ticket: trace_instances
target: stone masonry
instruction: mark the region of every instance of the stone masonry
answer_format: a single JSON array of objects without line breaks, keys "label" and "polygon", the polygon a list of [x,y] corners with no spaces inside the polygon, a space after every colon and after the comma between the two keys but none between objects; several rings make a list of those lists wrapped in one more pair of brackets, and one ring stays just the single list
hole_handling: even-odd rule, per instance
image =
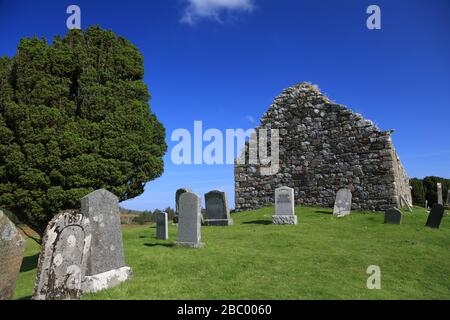
[{"label": "stone masonry", "polygon": [[255,129],[279,129],[280,161],[280,169],[277,174],[269,176],[260,175],[260,165],[248,164],[248,142],[244,151],[247,159],[246,164],[235,164],[235,205],[236,211],[252,210],[274,204],[275,189],[282,186],[294,187],[296,205],[332,207],[338,190],[344,188],[350,189],[353,195],[352,210],[384,211],[394,207],[400,208],[405,205],[401,199],[412,202],[408,176],[394,148],[391,138],[392,131],[381,131],[372,121],[366,120],[359,114],[355,113],[344,106],[334,103],[321,93],[316,86],[306,83],[302,83],[285,90],[275,100],[261,120],[261,125]]}]

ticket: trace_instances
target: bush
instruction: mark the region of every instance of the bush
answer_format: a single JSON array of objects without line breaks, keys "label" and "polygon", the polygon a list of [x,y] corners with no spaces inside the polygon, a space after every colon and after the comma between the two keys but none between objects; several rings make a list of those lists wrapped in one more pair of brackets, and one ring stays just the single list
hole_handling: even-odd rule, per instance
[{"label": "bush", "polygon": [[410,182],[411,182],[412,190],[412,196],[413,204],[419,206],[424,207],[425,205],[426,198],[425,197],[425,191],[422,180],[416,178],[412,178]]}]

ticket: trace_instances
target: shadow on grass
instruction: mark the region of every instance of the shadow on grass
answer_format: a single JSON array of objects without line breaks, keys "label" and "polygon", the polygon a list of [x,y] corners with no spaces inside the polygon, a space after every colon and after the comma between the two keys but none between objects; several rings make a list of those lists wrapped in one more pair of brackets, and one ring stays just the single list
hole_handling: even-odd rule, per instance
[{"label": "shadow on grass", "polygon": [[39,253],[36,254],[31,256],[28,256],[24,257],[21,266],[20,271],[21,273],[24,272],[30,271],[36,268],[37,266],[39,255]]},{"label": "shadow on grass", "polygon": [[169,248],[174,247],[174,244],[165,244],[151,243],[148,243],[144,244],[144,246],[149,247],[167,247]]},{"label": "shadow on grass", "polygon": [[272,221],[264,220],[258,220],[254,221],[249,221],[241,223],[243,224],[247,224],[264,225],[268,225],[272,224]]},{"label": "shadow on grass", "polygon": [[16,300],[31,300],[32,298],[32,296],[27,296],[19,298]]},{"label": "shadow on grass", "polygon": [[334,213],[332,211],[318,210],[314,211],[317,213],[331,215]]}]

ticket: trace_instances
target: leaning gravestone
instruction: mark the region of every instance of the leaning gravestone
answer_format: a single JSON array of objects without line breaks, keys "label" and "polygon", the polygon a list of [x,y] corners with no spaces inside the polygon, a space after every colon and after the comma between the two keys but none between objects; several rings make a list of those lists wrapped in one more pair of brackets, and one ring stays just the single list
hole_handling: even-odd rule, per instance
[{"label": "leaning gravestone", "polygon": [[156,214],[155,212],[156,220],[156,238],[159,240],[168,240],[168,214],[164,212],[157,212]]},{"label": "leaning gravestone", "polygon": [[201,242],[201,200],[199,196],[191,192],[186,192],[180,196],[179,211],[178,240],[176,243],[177,246],[193,248],[200,248],[204,246],[204,243]]},{"label": "leaning gravestone", "polygon": [[395,224],[399,225],[402,223],[402,219],[403,215],[401,211],[400,210],[396,208],[391,208],[393,209],[390,209],[385,212],[384,223],[387,224]]},{"label": "leaning gravestone", "polygon": [[179,219],[179,200],[182,194],[186,193],[187,192],[192,192],[192,190],[188,188],[181,188],[176,191],[175,202],[176,200],[175,209],[175,214],[173,218],[173,223],[177,224]]},{"label": "leaning gravestone", "polygon": [[205,194],[205,199],[206,211],[204,215],[204,225],[209,226],[226,226],[233,225],[233,221],[230,216],[230,212],[228,206],[226,193],[224,192],[215,190]]},{"label": "leaning gravestone", "polygon": [[272,223],[278,225],[284,225],[286,224],[297,225],[298,221],[294,211],[295,206],[294,195],[294,189],[287,187],[280,187],[275,190],[275,214],[272,218]]},{"label": "leaning gravestone", "polygon": [[23,257],[23,253],[25,248],[25,242],[13,223],[8,218],[0,209],[0,300],[10,300],[13,296],[17,278],[19,273]]},{"label": "leaning gravestone", "polygon": [[333,214],[336,217],[343,217],[349,215],[350,215],[351,211],[352,201],[352,194],[350,190],[348,189],[340,189],[337,193],[334,207]]},{"label": "leaning gravestone", "polygon": [[38,264],[36,281],[33,296],[33,300],[72,300],[80,298],[82,291],[82,284],[85,274],[91,241],[92,237],[89,224],[89,219],[83,216],[79,210],[66,210],[57,215],[49,222],[44,235]]},{"label": "leaning gravestone", "polygon": [[439,229],[444,213],[444,209],[443,205],[437,203],[435,204],[434,204],[429,215],[426,225],[427,227]]},{"label": "leaning gravestone", "polygon": [[443,202],[443,198],[442,183],[437,183],[437,190],[438,204],[442,205],[444,204]]},{"label": "leaning gravestone", "polygon": [[118,198],[107,190],[101,189],[90,194],[81,199],[81,211],[83,215],[89,219],[92,230],[92,240],[89,258],[88,257],[86,276],[83,283],[83,292],[95,292],[113,287],[131,278],[132,274],[131,268],[125,266],[122,237],[121,230]]}]

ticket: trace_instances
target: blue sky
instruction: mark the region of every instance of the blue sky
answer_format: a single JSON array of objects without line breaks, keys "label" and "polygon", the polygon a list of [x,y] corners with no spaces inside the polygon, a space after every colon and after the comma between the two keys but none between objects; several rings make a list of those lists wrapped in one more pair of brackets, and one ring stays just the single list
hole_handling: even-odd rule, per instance
[{"label": "blue sky", "polygon": [[[315,83],[331,98],[372,120],[383,130],[396,129],[392,139],[411,178],[432,175],[450,177],[450,0],[397,0],[381,1],[347,0],[343,1],[263,0],[217,0],[39,1],[0,0],[0,55],[14,55],[20,38],[35,36],[52,39],[55,34],[66,34],[66,8],[73,3],[81,7],[83,28],[97,24],[129,39],[139,48],[145,58],[145,80],[152,94],[151,107],[166,128],[169,148],[163,177],[147,184],[146,191],[142,196],[121,204],[126,208],[142,210],[174,206],[174,195],[177,188],[187,186],[201,195],[213,189],[221,189],[227,192],[231,205],[234,201],[233,165],[191,165],[177,166],[171,163],[170,152],[175,143],[170,142],[171,133],[178,128],[193,129],[194,120],[201,120],[205,129],[252,128],[282,89],[303,81]],[[366,8],[372,4],[379,5],[382,13],[382,30],[368,30]]]}]

